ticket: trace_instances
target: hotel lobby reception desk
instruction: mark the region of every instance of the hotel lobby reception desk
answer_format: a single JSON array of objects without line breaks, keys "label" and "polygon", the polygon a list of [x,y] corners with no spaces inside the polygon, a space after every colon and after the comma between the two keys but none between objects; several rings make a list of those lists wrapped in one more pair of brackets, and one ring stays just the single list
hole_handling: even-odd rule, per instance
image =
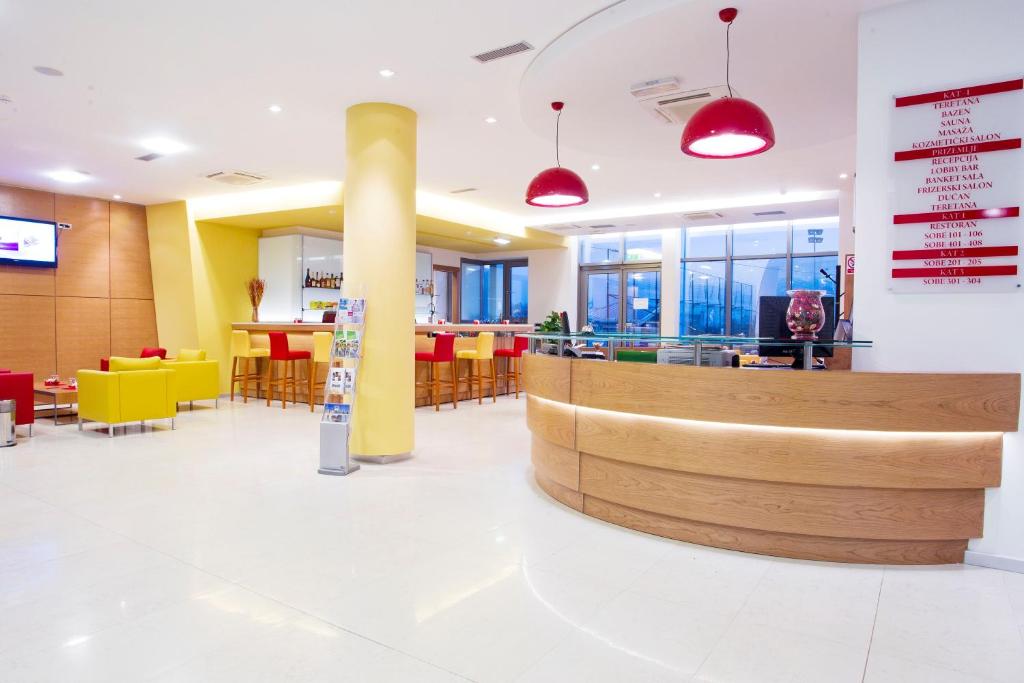
[{"label": "hotel lobby reception desk", "polygon": [[1000,485],[1002,434],[1018,430],[1021,376],[1014,374],[917,374],[735,369],[588,360],[524,353],[524,379],[535,476],[540,487],[559,502],[607,522],[666,537],[711,546],[785,557],[857,563],[929,564],[962,562],[968,539],[982,536],[985,488]]}]

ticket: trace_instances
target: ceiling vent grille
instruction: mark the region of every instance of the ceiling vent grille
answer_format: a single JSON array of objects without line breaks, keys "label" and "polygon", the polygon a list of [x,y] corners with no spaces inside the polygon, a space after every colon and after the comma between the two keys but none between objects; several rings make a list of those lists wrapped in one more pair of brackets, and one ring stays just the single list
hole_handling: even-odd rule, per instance
[{"label": "ceiling vent grille", "polygon": [[533,50],[533,46],[524,41],[520,42],[478,54],[472,57],[480,63],[487,63],[502,58],[528,51]]},{"label": "ceiling vent grille", "polygon": [[[637,100],[641,107],[656,119],[666,124],[679,125],[685,124],[697,110],[707,103],[729,95],[728,88],[724,85],[686,91],[673,88],[676,84],[675,79],[662,79],[658,81],[650,81],[633,85],[630,92]],[[739,97],[734,88],[733,95]]]},{"label": "ceiling vent grille", "polygon": [[266,177],[253,173],[237,171],[220,171],[208,174],[204,177],[211,180],[233,186],[243,186],[252,185],[266,180]]},{"label": "ceiling vent grille", "polygon": [[698,212],[685,213],[681,216],[684,220],[691,221],[720,220],[719,219],[724,218],[724,214],[718,212],[706,211]]},{"label": "ceiling vent grille", "polygon": [[450,194],[459,194],[477,191],[478,188],[470,187],[466,188],[458,189],[450,191]]},{"label": "ceiling vent grille", "polygon": [[592,229],[597,230],[601,230],[610,229],[616,227],[615,224],[595,224],[595,225],[588,226]]},{"label": "ceiling vent grille", "polygon": [[150,153],[135,158],[138,160],[148,162],[162,157],[163,155],[156,153]]},{"label": "ceiling vent grille", "polygon": [[782,210],[770,210],[768,211],[753,212],[753,216],[771,216],[784,215],[786,212]]}]

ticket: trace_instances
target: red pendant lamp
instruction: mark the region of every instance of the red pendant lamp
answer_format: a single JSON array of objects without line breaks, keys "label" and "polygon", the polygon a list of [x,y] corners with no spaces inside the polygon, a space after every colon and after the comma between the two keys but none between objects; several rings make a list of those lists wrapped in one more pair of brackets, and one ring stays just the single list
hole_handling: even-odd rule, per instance
[{"label": "red pendant lamp", "polygon": [[526,203],[533,206],[546,207],[566,207],[582,205],[589,201],[589,192],[582,178],[574,172],[560,166],[559,151],[559,122],[564,102],[552,102],[551,107],[556,113],[556,166],[542,171],[531,180],[526,191]]},{"label": "red pendant lamp", "polygon": [[719,18],[727,24],[726,39],[726,76],[728,96],[707,104],[697,111],[686,124],[681,138],[681,150],[688,155],[701,158],[718,159],[729,159],[750,156],[766,152],[775,145],[774,128],[766,113],[751,101],[733,96],[729,79],[729,30],[738,13],[735,8],[727,8],[719,11]]}]

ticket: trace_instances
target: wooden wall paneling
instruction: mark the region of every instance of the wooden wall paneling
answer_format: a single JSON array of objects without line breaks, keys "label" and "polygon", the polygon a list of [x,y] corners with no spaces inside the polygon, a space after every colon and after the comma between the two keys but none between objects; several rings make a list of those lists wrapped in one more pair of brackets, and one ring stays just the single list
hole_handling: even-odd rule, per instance
[{"label": "wooden wall paneling", "polygon": [[98,369],[102,357],[110,356],[111,340],[110,328],[111,320],[110,300],[106,298],[68,297],[57,296],[56,301],[56,343],[57,371],[62,378],[74,376],[79,369]]},{"label": "wooden wall paneling", "polygon": [[676,518],[631,508],[585,495],[583,513],[607,522],[660,536],[703,545],[774,556],[836,562],[890,564],[942,564],[962,562],[967,545],[967,540],[944,541],[848,539],[769,532],[724,526]]},{"label": "wooden wall paneling", "polygon": [[531,460],[538,474],[574,491],[579,491],[580,456],[579,452],[559,446],[535,435],[532,437],[531,452]]},{"label": "wooden wall paneling", "polygon": [[690,473],[755,480],[831,486],[924,489],[953,488],[974,489],[1000,485],[1002,435],[993,433],[949,434],[921,433],[862,433],[840,430],[795,430],[675,420],[580,408],[576,409],[576,448],[580,451],[618,461]]},{"label": "wooden wall paneling", "polygon": [[56,195],[55,216],[58,221],[72,223],[72,229],[60,232],[58,240],[58,268],[56,274],[56,296],[110,297],[110,252],[109,248],[110,228],[110,204],[106,201],[91,198],[61,195]]},{"label": "wooden wall paneling", "polygon": [[584,503],[584,496],[580,493],[551,480],[545,477],[539,473],[535,473],[535,479],[540,488],[546,493],[557,501],[578,511],[583,511]]},{"label": "wooden wall paneling", "polygon": [[[143,347],[156,347],[158,343],[154,303],[152,299],[110,299],[110,355],[117,356],[137,357]],[[169,355],[176,355],[178,350],[169,350]]]},{"label": "wooden wall paneling", "polygon": [[[53,221],[55,196],[51,193],[14,187],[0,186],[0,216],[35,219],[40,220]],[[54,295],[54,269],[18,266],[0,265],[0,294],[13,294]]]},{"label": "wooden wall paneling", "polygon": [[547,355],[524,353],[522,358],[523,364],[523,379],[524,389],[528,394],[566,403],[570,402],[570,390],[572,366],[570,359]]},{"label": "wooden wall paneling", "polygon": [[0,295],[0,320],[5,321],[0,327],[0,367],[17,372],[33,372],[36,381],[40,381],[56,372],[55,341],[55,309],[53,297],[18,295]]},{"label": "wooden wall paneling", "polygon": [[630,507],[675,517],[735,527],[830,537],[900,540],[960,540],[982,536],[984,490],[935,490],[877,489],[813,486],[710,477],[617,462],[582,453],[579,488],[582,493]]},{"label": "wooden wall paneling", "polygon": [[532,395],[527,395],[526,415],[527,425],[533,434],[555,444],[568,449],[576,449],[576,424],[575,419],[576,407],[568,404],[540,399]]},{"label": "wooden wall paneling", "polygon": [[153,299],[152,275],[150,261],[146,211],[144,206],[114,202],[110,204],[110,230],[109,241],[110,263],[110,298]]},{"label": "wooden wall paneling", "polygon": [[[573,360],[571,377],[573,404],[630,413],[708,421],[815,428],[837,428],[891,431],[980,431],[999,432],[1016,431],[1018,425],[1021,375],[1017,374],[954,374],[770,371],[744,370]],[[527,381],[546,386],[552,381],[541,382],[527,373]]]}]

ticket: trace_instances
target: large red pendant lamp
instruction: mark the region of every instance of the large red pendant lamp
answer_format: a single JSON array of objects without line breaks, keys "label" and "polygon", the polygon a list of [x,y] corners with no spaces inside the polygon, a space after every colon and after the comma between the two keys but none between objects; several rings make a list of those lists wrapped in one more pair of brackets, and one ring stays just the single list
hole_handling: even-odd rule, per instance
[{"label": "large red pendant lamp", "polygon": [[726,78],[729,96],[707,104],[697,111],[686,124],[681,138],[681,148],[684,153],[698,158],[726,159],[746,157],[766,152],[775,145],[775,136],[772,124],[766,113],[751,101],[733,96],[729,79],[729,30],[738,13],[735,8],[727,8],[719,11],[719,18],[727,24],[726,39]]},{"label": "large red pendant lamp", "polygon": [[559,122],[564,103],[552,101],[551,106],[556,113],[556,167],[545,169],[535,176],[529,184],[526,193],[526,203],[533,206],[546,207],[565,207],[582,205],[589,201],[589,192],[583,180],[578,174],[560,165],[559,150]]}]

